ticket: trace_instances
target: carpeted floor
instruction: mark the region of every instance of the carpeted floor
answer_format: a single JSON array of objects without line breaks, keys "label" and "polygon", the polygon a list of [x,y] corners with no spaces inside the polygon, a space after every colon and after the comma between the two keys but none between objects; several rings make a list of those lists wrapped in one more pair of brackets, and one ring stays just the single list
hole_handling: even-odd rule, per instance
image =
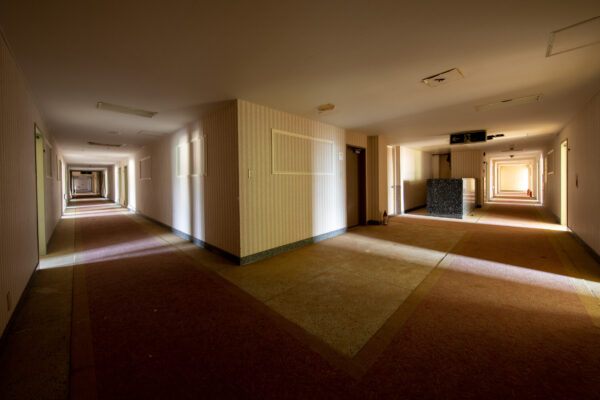
[{"label": "carpeted floor", "polygon": [[[326,336],[310,331],[259,296],[255,283],[245,291],[243,280],[225,279],[227,269],[236,268],[212,256],[191,257],[132,218],[104,202],[87,202],[77,212],[75,231],[78,265],[74,266],[71,360],[71,398],[83,398],[435,398],[595,398],[600,387],[600,332],[595,307],[599,298],[581,292],[578,271],[583,270],[589,286],[597,283],[598,264],[581,254],[584,250],[550,222],[541,220],[536,207],[514,206],[494,206],[472,223],[406,216],[392,219],[389,232],[380,227],[365,227],[346,235],[382,238],[387,234],[395,247],[415,245],[410,236],[402,236],[399,231],[466,231],[442,260],[359,350],[347,354],[328,343]],[[296,257],[306,257],[312,246],[317,255],[322,248],[314,245],[287,253],[281,262],[289,262]],[[377,263],[363,256],[364,269],[377,271]],[[218,269],[203,260],[221,264]]]}]

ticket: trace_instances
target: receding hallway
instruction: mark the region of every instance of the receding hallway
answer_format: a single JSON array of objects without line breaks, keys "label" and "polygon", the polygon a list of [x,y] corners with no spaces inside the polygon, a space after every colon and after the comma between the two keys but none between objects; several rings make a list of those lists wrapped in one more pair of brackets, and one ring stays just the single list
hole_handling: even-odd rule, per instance
[{"label": "receding hallway", "polygon": [[0,399],[159,399],[170,398],[426,399],[597,398],[600,386],[600,1],[561,2],[540,0],[403,2],[382,0],[374,4],[358,1],[206,1],[32,2],[0,0]]},{"label": "receding hallway", "polygon": [[[464,398],[465,381],[473,398],[593,398],[600,383],[600,267],[561,227],[544,217],[537,207],[495,205],[482,210],[477,220],[463,222],[411,216],[394,217],[388,226],[361,226],[348,233],[241,267],[184,240],[140,216],[105,200],[77,199],[67,209],[17,320],[0,360],[0,398],[60,397],[70,387],[70,398],[81,398],[314,397],[379,397]],[[27,344],[33,335],[47,338],[32,349]],[[39,325],[27,337],[27,324]],[[39,326],[42,315],[52,321]]]}]

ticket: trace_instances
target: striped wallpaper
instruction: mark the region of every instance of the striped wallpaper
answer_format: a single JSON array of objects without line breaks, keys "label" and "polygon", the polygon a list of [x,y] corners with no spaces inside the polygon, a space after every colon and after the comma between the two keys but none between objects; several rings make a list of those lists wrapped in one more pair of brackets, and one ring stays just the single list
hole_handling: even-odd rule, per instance
[{"label": "striped wallpaper", "polygon": [[482,205],[483,193],[482,183],[483,167],[483,156],[481,151],[477,150],[471,150],[467,151],[452,151],[451,156],[451,178],[477,178],[477,190],[478,196],[477,204]]},{"label": "striped wallpaper", "polygon": [[[242,257],[342,228],[346,226],[345,181],[345,168],[344,155],[340,161],[339,153],[345,154],[346,137],[344,129],[244,101],[238,99],[239,155],[239,188],[241,251]],[[298,174],[272,174],[272,129],[279,130],[316,139],[333,142],[333,158],[332,175]],[[275,157],[279,160],[293,160],[306,157],[326,157],[326,153],[318,150],[308,155],[309,147],[287,146],[277,146]],[[320,164],[327,160],[316,160],[313,165],[320,171]]]},{"label": "striped wallpaper", "polygon": [[136,207],[139,212],[185,233],[238,256],[240,252],[239,225],[237,135],[236,104],[233,100],[223,108],[184,128],[149,145],[135,155],[136,167],[143,158],[151,157],[149,179],[140,180],[138,173],[135,179]]}]

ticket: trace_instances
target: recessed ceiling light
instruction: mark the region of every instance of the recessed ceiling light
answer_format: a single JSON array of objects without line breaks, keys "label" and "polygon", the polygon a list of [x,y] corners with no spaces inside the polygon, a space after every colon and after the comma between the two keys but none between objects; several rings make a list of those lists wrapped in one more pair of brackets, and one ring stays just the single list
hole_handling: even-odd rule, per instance
[{"label": "recessed ceiling light", "polygon": [[542,98],[542,94],[537,94],[539,95],[534,95],[517,98],[510,98],[499,101],[498,102],[475,106],[476,111],[485,111],[491,109],[498,108],[515,105],[530,103],[539,102]]},{"label": "recessed ceiling light", "polygon": [[132,108],[127,106],[118,105],[109,103],[101,102],[97,102],[97,108],[103,110],[116,112],[143,117],[151,118],[158,113],[156,112],[139,109]]},{"label": "recessed ceiling light", "polygon": [[546,57],[548,57],[600,43],[600,15],[555,31],[551,32],[547,49]]},{"label": "recessed ceiling light", "polygon": [[433,75],[423,79],[422,80],[423,83],[431,87],[435,87],[454,81],[459,80],[465,78],[461,71],[457,67],[449,70]]}]

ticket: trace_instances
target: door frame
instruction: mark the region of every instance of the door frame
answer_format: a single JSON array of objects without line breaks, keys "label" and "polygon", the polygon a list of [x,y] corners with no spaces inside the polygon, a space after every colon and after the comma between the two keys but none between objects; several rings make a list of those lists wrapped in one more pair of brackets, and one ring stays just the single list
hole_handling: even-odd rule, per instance
[{"label": "door frame", "polygon": [[[346,146],[346,150],[350,149],[351,151],[360,150],[360,154],[358,156],[358,170],[357,174],[359,179],[358,184],[358,208],[359,212],[358,219],[358,225],[367,225],[367,187],[366,183],[367,175],[367,164],[366,160],[367,156],[366,152],[367,152],[366,148],[347,144]],[[345,157],[346,165],[348,162],[348,157]],[[348,184],[346,179],[346,188]],[[346,198],[346,206],[348,204]],[[346,227],[351,228],[351,225]],[[347,170],[347,164],[346,166],[346,172]],[[347,187],[346,192],[347,194]]]},{"label": "door frame", "polygon": [[560,160],[561,166],[560,171],[560,224],[564,226],[568,226],[568,139],[564,139],[560,144]]},{"label": "door frame", "polygon": [[34,152],[35,168],[34,172],[35,180],[36,206],[36,211],[37,217],[36,221],[37,239],[38,256],[44,256],[47,252],[45,226],[45,179],[46,179],[44,167],[45,167],[45,144],[43,134],[38,125],[34,123]]}]

